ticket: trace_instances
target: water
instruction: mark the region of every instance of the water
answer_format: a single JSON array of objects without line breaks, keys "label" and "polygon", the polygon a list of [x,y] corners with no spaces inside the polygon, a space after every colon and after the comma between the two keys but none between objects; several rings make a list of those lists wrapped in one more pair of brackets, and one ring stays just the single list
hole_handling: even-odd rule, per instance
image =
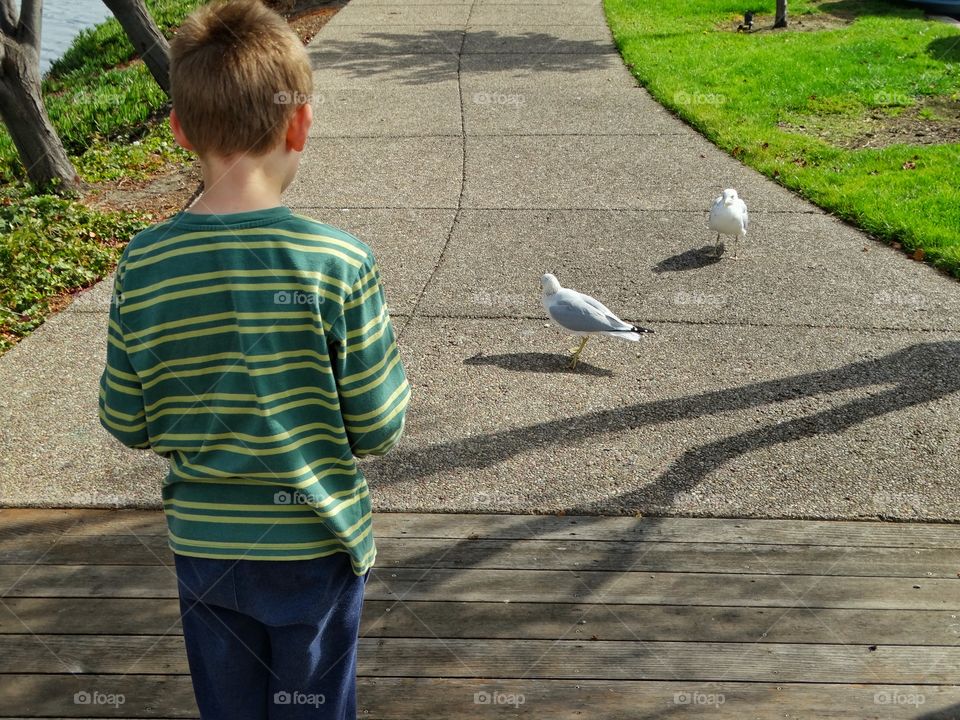
[{"label": "water", "polygon": [[53,61],[61,57],[81,30],[95,25],[110,17],[111,13],[101,0],[46,0],[43,4],[43,10],[41,36],[40,73],[45,73],[50,67]]}]

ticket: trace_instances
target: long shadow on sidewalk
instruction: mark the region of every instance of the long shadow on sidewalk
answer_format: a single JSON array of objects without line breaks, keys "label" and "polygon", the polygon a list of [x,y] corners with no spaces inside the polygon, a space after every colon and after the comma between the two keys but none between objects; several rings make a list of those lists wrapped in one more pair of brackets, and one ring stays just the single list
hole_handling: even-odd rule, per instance
[{"label": "long shadow on sidewalk", "polygon": [[[394,479],[413,480],[460,468],[488,468],[523,452],[584,441],[587,437],[790,401],[842,391],[873,388],[866,396],[842,403],[818,413],[748,430],[686,451],[656,480],[642,488],[603,502],[609,513],[610,500],[617,500],[625,512],[660,512],[670,507],[675,496],[693,489],[706,476],[737,457],[751,451],[818,435],[837,434],[870,419],[936,400],[960,390],[960,341],[944,341],[917,344],[877,359],[853,363],[846,366],[685,397],[640,403],[493,433],[484,436],[459,439],[410,450],[399,448],[375,463],[377,480],[381,483]],[[494,364],[514,367],[530,356],[521,354],[516,359],[498,355]],[[567,508],[569,513],[596,513],[599,509],[590,505]]]},{"label": "long shadow on sidewalk", "polygon": [[[456,440],[413,450],[398,449],[381,460],[377,472],[379,482],[422,478],[443,470],[490,467],[526,450],[579,441],[586,437],[842,391],[873,388],[877,391],[810,416],[751,430],[687,451],[654,483],[616,498],[630,515],[639,510],[649,516],[669,507],[675,496],[690,489],[712,471],[736,457],[756,449],[818,435],[840,433],[857,424],[893,412],[932,401],[960,391],[960,341],[919,343],[877,359],[849,364],[842,367],[681,398],[635,404],[623,408],[593,412],[567,420],[553,421],[473,438]],[[555,516],[505,516],[505,521],[515,536],[533,540],[556,530]],[[589,584],[571,567],[570,584],[583,597],[599,597],[600,605],[622,574],[612,572],[606,581],[591,580]],[[429,572],[439,559],[433,552],[411,559],[410,567],[426,567],[417,584],[444,585],[443,576]],[[646,517],[637,520],[635,542],[656,537],[660,518]],[[567,515],[609,512],[609,504],[604,507],[578,506],[565,509]],[[493,549],[478,552],[472,545],[472,562],[478,567],[501,551]],[[471,546],[473,538],[451,540],[443,555]],[[389,586],[386,572],[375,571],[375,577]],[[643,555],[622,570],[625,574],[635,569]],[[602,562],[618,558],[614,547]],[[589,523],[589,518],[578,518],[578,529]],[[791,608],[784,608],[781,615],[789,614]],[[948,717],[937,713],[929,718]],[[502,366],[504,355],[495,364]]]}]

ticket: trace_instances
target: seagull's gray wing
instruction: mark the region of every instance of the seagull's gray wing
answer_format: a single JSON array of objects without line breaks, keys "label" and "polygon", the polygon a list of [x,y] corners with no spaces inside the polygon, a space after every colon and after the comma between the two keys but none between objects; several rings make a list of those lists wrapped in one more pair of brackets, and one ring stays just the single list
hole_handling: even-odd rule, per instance
[{"label": "seagull's gray wing", "polygon": [[550,315],[559,325],[573,332],[612,332],[630,330],[631,326],[623,322],[599,302],[587,296],[568,289],[562,289],[551,298],[548,308]]}]

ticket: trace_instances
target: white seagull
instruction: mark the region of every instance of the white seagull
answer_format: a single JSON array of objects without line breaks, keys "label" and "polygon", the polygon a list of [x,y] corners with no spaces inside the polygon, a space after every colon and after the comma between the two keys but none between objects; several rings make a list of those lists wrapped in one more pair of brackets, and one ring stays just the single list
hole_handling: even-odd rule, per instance
[{"label": "white seagull", "polygon": [[715,252],[719,253],[721,235],[733,236],[736,240],[733,259],[737,258],[739,238],[746,236],[748,224],[748,213],[746,205],[733,188],[724,189],[720,197],[716,198],[710,210],[708,224],[710,230],[717,233]]},{"label": "white seagull", "polygon": [[542,276],[541,281],[543,291],[542,302],[550,318],[561,327],[572,334],[583,337],[579,347],[573,350],[570,368],[574,369],[579,361],[579,357],[586,343],[591,335],[605,335],[629,341],[639,341],[642,334],[655,332],[649,329],[638,327],[625,322],[620,319],[604,305],[594,298],[571,289],[561,287],[560,283],[554,275],[547,273]]}]

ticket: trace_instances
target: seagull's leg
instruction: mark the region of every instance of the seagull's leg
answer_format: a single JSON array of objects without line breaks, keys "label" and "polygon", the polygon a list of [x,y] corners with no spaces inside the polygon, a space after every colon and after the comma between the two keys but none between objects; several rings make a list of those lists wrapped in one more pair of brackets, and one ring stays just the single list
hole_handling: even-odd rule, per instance
[{"label": "seagull's leg", "polygon": [[715,243],[714,251],[714,255],[719,255],[720,253],[720,240],[721,236],[719,232],[718,234]]},{"label": "seagull's leg", "polygon": [[584,336],[578,348],[574,352],[571,359],[570,369],[574,369],[578,363],[580,355],[590,336]]}]

